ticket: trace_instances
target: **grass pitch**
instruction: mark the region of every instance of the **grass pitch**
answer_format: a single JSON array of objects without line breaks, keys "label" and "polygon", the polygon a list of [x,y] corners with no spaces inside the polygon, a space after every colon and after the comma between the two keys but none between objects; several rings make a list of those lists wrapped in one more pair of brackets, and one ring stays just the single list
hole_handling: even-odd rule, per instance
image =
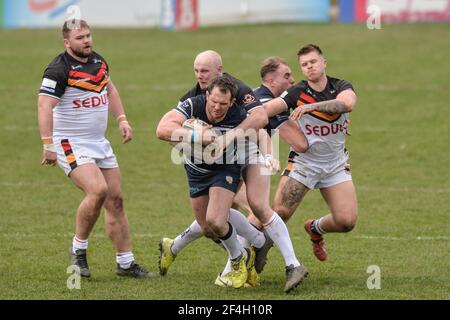
[{"label": "grass pitch", "polygon": [[[1,99],[0,198],[0,299],[450,299],[450,244],[449,201],[450,121],[446,114],[450,97],[448,57],[450,53],[450,24],[384,25],[382,30],[369,30],[363,25],[307,24],[276,24],[203,29],[194,33],[172,33],[155,30],[133,29],[93,29],[95,49],[110,63],[112,78],[119,90],[136,136],[128,146],[121,144],[115,123],[111,120],[108,133],[121,167],[126,207],[130,221],[135,256],[140,263],[157,273],[158,241],[163,236],[174,237],[192,222],[186,178],[182,167],[170,163],[170,147],[155,138],[155,128],[162,115],[176,104],[180,96],[194,84],[192,65],[195,53],[212,48],[222,54],[226,71],[256,87],[259,83],[259,64],[269,54],[287,57],[297,81],[301,79],[295,55],[301,45],[311,42],[321,45],[328,60],[328,74],[351,81],[360,99],[351,117],[351,136],[347,141],[359,203],[359,219],[356,229],[348,234],[330,234],[326,236],[329,250],[329,261],[321,263],[315,259],[302,225],[306,217],[319,217],[328,211],[318,192],[310,192],[288,225],[297,255],[310,271],[310,276],[292,295],[283,294],[284,276],[283,260],[277,249],[270,252],[261,287],[236,290],[219,289],[212,283],[227,259],[222,249],[203,238],[185,249],[177,258],[167,276],[145,281],[118,278],[114,273],[114,251],[100,219],[90,239],[89,258],[93,278],[82,281],[80,290],[69,290],[66,285],[67,252],[73,234],[75,210],[83,194],[72,185],[59,168],[40,167],[41,148],[37,124],[36,97],[45,66],[63,49],[59,30],[0,30],[0,95]],[[377,264],[381,271],[381,290],[367,289],[367,267]],[[287,149],[283,144],[280,159],[284,163]],[[279,178],[274,176],[271,186],[274,192]]]}]

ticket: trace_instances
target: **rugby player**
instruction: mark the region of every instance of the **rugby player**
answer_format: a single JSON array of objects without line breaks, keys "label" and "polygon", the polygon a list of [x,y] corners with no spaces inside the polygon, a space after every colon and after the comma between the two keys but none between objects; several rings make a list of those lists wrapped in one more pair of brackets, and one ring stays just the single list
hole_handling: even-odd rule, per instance
[{"label": "rugby player", "polygon": [[[252,247],[246,251],[237,238],[236,229],[228,218],[234,196],[238,188],[241,172],[241,165],[237,163],[235,152],[224,152],[224,162],[215,161],[209,163],[202,158],[195,158],[192,152],[185,156],[184,165],[188,178],[192,208],[195,214],[196,220],[203,229],[213,233],[210,237],[217,237],[229,253],[232,269],[228,274],[219,276],[218,280],[226,287],[241,288],[247,281],[248,275],[254,268],[255,254]],[[205,95],[199,95],[188,99],[164,115],[157,127],[157,135],[159,139],[171,142],[195,142],[195,133],[183,127],[183,123],[188,119],[196,118],[212,126],[216,134],[220,135],[236,127],[247,118],[247,110],[235,103],[237,88],[232,79],[224,75],[213,79],[208,86]],[[201,130],[200,142],[206,146],[215,141],[215,135],[206,135],[207,130]],[[248,228],[252,228],[248,222]]]},{"label": "rugby player", "polygon": [[[282,253],[284,259],[287,278],[284,290],[288,293],[304,280],[307,274],[307,270],[300,263],[295,254],[287,227],[281,218],[269,206],[269,195],[270,175],[262,175],[261,171],[265,164],[259,163],[248,163],[243,170],[242,175],[246,184],[247,197],[251,210],[263,226],[266,234],[264,244],[260,247],[254,244],[256,253],[255,268],[257,272],[261,272],[266,262],[266,254],[272,243],[269,239],[273,241]],[[268,122],[262,120],[266,114],[261,115],[261,103],[250,88],[241,81],[223,72],[222,59],[217,52],[210,50],[199,53],[194,62],[194,71],[197,81],[196,86],[182,97],[179,102],[202,92],[207,84],[213,77],[224,74],[232,78],[238,89],[236,96],[236,104],[245,108],[251,114],[238,127],[244,131],[249,128],[258,130],[264,127]],[[165,274],[179,251],[189,243],[203,235],[208,233],[204,226],[197,226],[198,221],[194,221],[189,228],[177,237],[175,241],[169,238],[163,238],[160,243],[160,273]],[[236,136],[236,130],[229,130],[215,141],[221,141],[222,147],[226,145],[225,141],[232,141]]]},{"label": "rugby player", "polygon": [[59,55],[49,64],[44,73],[38,99],[38,115],[39,129],[43,145],[43,158],[41,164],[53,166],[57,163],[74,184],[84,192],[85,196],[78,208],[76,218],[75,234],[69,251],[70,263],[78,267],[81,276],[89,278],[91,274],[87,260],[88,238],[99,216],[102,205],[105,209],[105,223],[106,231],[113,243],[116,251],[116,273],[120,276],[127,276],[139,278],[147,278],[153,275],[136,263],[132,252],[129,225],[123,202],[120,170],[109,141],[105,137],[109,110],[118,123],[120,133],[125,144],[133,138],[133,131],[127,120],[119,94],[109,75],[109,67],[104,58],[94,51],[91,30],[85,20],[70,20],[65,22],[62,29],[65,51]]},{"label": "rugby player", "polygon": [[278,98],[268,101],[264,106],[270,117],[284,112],[291,109],[290,119],[297,121],[308,141],[309,147],[303,154],[291,149],[287,166],[280,181],[273,204],[275,210],[287,221],[293,214],[307,192],[313,189],[319,189],[329,208],[330,213],[318,219],[307,219],[304,225],[305,230],[311,238],[314,255],[321,261],[325,261],[327,257],[327,251],[323,235],[328,232],[350,232],[354,227],[357,220],[357,202],[356,193],[348,163],[349,156],[345,146],[345,139],[349,129],[349,113],[354,109],[357,99],[352,84],[347,81],[325,75],[327,63],[320,48],[312,43],[300,48],[297,55],[300,68],[306,79],[291,87]]}]

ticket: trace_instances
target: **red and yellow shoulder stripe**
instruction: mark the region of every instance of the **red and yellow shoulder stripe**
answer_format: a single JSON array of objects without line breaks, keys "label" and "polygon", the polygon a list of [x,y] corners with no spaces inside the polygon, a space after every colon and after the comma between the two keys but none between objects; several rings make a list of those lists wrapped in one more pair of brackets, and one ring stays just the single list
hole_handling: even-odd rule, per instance
[{"label": "red and yellow shoulder stripe", "polygon": [[[337,114],[331,115],[317,111],[312,111],[314,112],[309,113],[315,117],[328,122],[333,122],[337,120],[340,116],[340,114]],[[297,101],[297,107],[299,107],[306,104],[310,104],[318,102],[315,99],[304,92],[301,92]]]},{"label": "red and yellow shoulder stripe", "polygon": [[98,72],[94,75],[87,73],[74,70],[69,71],[68,85],[72,87],[78,88],[91,91],[100,92],[104,89],[109,79],[105,63],[103,62]]}]

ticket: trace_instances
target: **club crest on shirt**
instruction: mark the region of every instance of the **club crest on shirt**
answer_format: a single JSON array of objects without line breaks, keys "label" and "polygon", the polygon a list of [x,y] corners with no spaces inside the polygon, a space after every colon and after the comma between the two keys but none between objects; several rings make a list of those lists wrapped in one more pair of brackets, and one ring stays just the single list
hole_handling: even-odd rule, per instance
[{"label": "club crest on shirt", "polygon": [[226,176],[226,178],[225,178],[228,184],[232,184],[233,182],[233,177],[231,176]]},{"label": "club crest on shirt", "polygon": [[243,99],[244,100],[242,100],[245,105],[247,105],[251,103],[255,102],[255,98],[254,96],[250,94],[246,94]]}]

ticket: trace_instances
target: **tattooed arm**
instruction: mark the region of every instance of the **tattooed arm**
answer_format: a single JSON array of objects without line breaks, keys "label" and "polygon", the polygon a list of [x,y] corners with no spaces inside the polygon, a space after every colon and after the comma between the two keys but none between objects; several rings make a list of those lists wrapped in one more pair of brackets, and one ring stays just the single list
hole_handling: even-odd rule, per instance
[{"label": "tattooed arm", "polygon": [[331,115],[336,114],[344,113],[352,111],[355,105],[357,100],[356,95],[353,90],[347,89],[338,94],[338,96],[333,100],[324,101],[316,103],[304,105],[295,109],[291,114],[290,118],[294,120],[300,119],[305,113],[309,113],[315,111],[326,113]]}]

